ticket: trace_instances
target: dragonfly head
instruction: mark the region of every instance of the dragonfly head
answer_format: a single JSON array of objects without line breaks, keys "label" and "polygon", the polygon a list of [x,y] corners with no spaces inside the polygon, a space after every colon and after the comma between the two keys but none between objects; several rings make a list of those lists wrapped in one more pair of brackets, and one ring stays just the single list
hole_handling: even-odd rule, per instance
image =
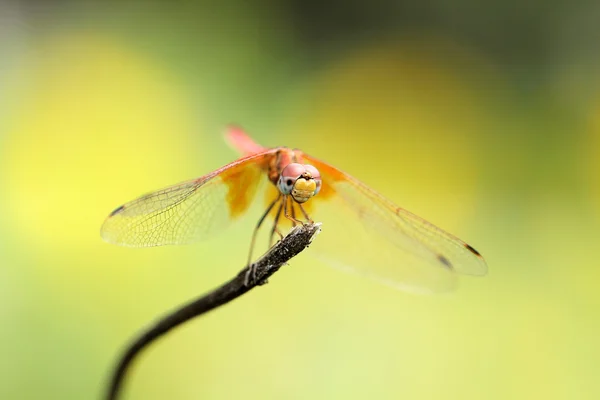
[{"label": "dragonfly head", "polygon": [[314,166],[295,163],[290,163],[282,170],[277,186],[281,193],[285,195],[291,195],[294,200],[299,203],[304,203],[319,192],[321,185],[321,179],[320,174]]}]

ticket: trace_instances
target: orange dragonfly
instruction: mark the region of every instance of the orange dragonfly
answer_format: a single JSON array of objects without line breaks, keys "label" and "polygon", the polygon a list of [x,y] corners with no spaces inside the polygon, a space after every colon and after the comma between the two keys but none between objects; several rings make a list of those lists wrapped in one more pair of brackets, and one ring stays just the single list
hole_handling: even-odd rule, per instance
[{"label": "orange dragonfly", "polygon": [[[209,237],[246,213],[259,192],[264,193],[267,210],[260,219],[252,237],[253,248],[257,231],[267,216],[272,215],[271,241],[275,234],[282,236],[281,227],[286,219],[293,225],[307,221],[317,220],[333,233],[323,234],[313,242],[309,251],[329,265],[365,276],[402,290],[422,292],[440,292],[454,289],[457,274],[485,275],[488,267],[482,256],[471,246],[454,236],[398,206],[355,178],[330,165],[299,150],[285,147],[266,148],[257,144],[239,128],[233,127],[226,132],[226,137],[231,145],[242,153],[243,157],[204,176],[150,193],[117,208],[108,216],[101,229],[103,239],[118,246],[145,247],[195,242]],[[265,191],[260,182],[269,181]]]}]

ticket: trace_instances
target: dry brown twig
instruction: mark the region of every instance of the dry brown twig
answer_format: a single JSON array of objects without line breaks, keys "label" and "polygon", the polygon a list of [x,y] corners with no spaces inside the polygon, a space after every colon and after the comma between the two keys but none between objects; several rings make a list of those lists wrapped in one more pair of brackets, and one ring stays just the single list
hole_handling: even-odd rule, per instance
[{"label": "dry brown twig", "polygon": [[146,329],[128,345],[113,372],[105,398],[111,400],[117,399],[128,368],[139,353],[157,339],[179,325],[231,301],[257,286],[265,284],[268,278],[276,272],[291,259],[305,249],[320,230],[320,223],[314,224],[310,223],[296,227],[256,262],[240,271],[235,277],[218,288],[186,304],[163,317]]}]

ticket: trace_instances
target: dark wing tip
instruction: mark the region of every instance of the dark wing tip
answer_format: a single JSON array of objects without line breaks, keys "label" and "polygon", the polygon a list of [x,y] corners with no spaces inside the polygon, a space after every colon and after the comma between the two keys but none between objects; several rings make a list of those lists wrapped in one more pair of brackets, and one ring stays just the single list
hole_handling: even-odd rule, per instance
[{"label": "dark wing tip", "polygon": [[117,214],[122,211],[125,207],[126,206],[122,205],[121,206],[112,211],[109,216],[110,217],[115,216],[113,215]]},{"label": "dark wing tip", "polygon": [[465,243],[464,247],[474,254],[479,257],[482,257],[480,253],[478,251],[468,244]]},{"label": "dark wing tip", "polygon": [[450,261],[444,256],[438,253],[437,258],[443,265],[449,269],[453,269],[453,267]]}]

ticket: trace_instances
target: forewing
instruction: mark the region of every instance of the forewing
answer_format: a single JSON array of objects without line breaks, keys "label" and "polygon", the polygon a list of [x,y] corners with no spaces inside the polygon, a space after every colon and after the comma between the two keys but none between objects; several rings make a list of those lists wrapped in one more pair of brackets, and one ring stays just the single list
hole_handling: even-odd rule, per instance
[{"label": "forewing", "polygon": [[[399,207],[361,182],[330,165],[304,154],[306,162],[312,164],[320,171],[323,182],[321,192],[310,201],[315,203],[312,207],[311,217],[316,221],[323,222],[323,233],[312,246],[327,263],[347,270],[354,271],[382,282],[406,290],[437,292],[450,290],[456,285],[456,273],[483,275],[487,272],[487,264],[476,250],[461,240],[417,216]],[[330,229],[331,235],[330,240],[324,240]]]},{"label": "forewing", "polygon": [[201,240],[221,230],[247,210],[255,196],[260,183],[266,180],[264,168],[278,149],[272,149],[242,158],[198,179],[188,181],[145,195],[114,210],[105,221],[101,229],[102,238],[112,244],[134,247],[147,247],[174,244],[183,244]]}]

